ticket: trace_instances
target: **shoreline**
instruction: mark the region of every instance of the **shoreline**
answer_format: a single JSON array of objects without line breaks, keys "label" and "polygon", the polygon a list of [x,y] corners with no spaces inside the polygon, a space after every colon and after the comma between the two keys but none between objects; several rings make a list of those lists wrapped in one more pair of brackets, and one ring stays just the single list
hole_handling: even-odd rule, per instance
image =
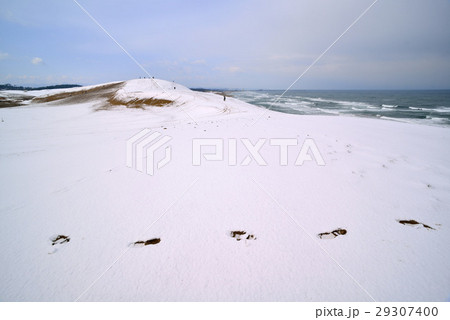
[{"label": "shoreline", "polygon": [[[212,93],[222,97],[237,99],[263,109],[267,109],[277,112],[300,115],[320,115],[343,116],[379,119],[406,123],[428,125],[440,127],[450,127],[450,105],[448,105],[450,97],[450,90],[290,90],[278,103],[272,104],[278,99],[283,90],[233,90],[194,88],[192,92]],[[103,86],[123,85],[124,81],[84,87],[65,89],[39,90],[29,93],[29,91],[10,91],[6,90],[0,91],[0,108],[20,106],[35,102],[40,99],[44,102],[48,94],[55,93],[55,100],[61,99],[56,94],[71,96],[73,92],[100,92]],[[407,106],[414,101],[410,99],[402,102],[407,105],[400,105],[401,100],[393,100],[395,96],[405,93],[410,94],[428,93],[432,92],[449,94],[448,98],[442,96],[433,103],[437,105],[422,105],[430,102],[431,97],[423,97],[415,103],[419,106]],[[370,95],[389,93],[388,97],[381,95],[375,100],[368,100],[366,95]],[[96,98],[92,95],[88,97],[79,97],[79,103]],[[273,96],[260,99],[258,95],[266,95],[269,91]],[[139,101],[129,101],[128,105],[138,105]],[[337,94],[336,98],[330,100],[330,93]],[[174,83],[165,84],[171,90]],[[105,107],[101,105],[99,109],[109,108],[106,102]],[[63,103],[75,103],[76,101],[63,101]],[[119,100],[113,104],[120,104]],[[257,94],[253,99],[252,94]]]},{"label": "shoreline", "polygon": [[323,90],[319,91],[301,90],[294,90],[287,92],[281,99],[278,91],[265,90],[260,91],[247,91],[237,92],[235,96],[244,101],[280,112],[303,115],[309,115],[313,114],[366,117],[374,118],[395,119],[406,122],[445,127],[450,127],[450,91],[387,91],[363,90],[343,91]]}]

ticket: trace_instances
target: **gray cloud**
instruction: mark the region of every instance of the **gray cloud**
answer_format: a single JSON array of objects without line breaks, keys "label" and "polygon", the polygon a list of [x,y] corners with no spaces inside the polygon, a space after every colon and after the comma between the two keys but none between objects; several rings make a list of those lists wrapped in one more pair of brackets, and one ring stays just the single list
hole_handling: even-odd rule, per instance
[{"label": "gray cloud", "polygon": [[[150,74],[162,78],[184,82],[188,86],[201,86],[240,88],[287,88],[374,0],[280,0],[276,1],[232,0],[225,2],[198,0],[188,1],[174,0],[149,2],[134,0],[127,2],[111,0],[84,3],[86,8],[135,58],[149,69]],[[450,11],[450,0],[407,0],[385,1],[380,0],[294,87],[298,89],[347,88],[450,88],[450,20],[447,16]],[[23,51],[32,43],[33,51],[45,53],[46,62],[51,61],[54,69],[82,77],[91,77],[100,81],[120,80],[141,75],[139,69],[74,3],[43,0],[38,5],[33,2],[13,2],[5,4],[2,17],[6,22],[27,21],[26,32],[16,35],[17,26],[4,33],[13,35],[2,43],[3,49],[15,57],[25,54],[11,50],[24,42]],[[23,66],[11,64],[7,72],[27,73]],[[55,9],[58,13],[57,18],[50,18]],[[23,41],[24,36],[30,37]]]}]

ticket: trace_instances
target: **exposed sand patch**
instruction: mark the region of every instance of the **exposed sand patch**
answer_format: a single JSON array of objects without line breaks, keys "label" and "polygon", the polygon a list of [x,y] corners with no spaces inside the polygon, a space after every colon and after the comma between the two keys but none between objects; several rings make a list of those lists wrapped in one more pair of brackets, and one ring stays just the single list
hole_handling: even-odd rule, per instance
[{"label": "exposed sand patch", "polygon": [[42,103],[55,102],[55,104],[72,104],[83,103],[102,99],[106,100],[110,99],[117,89],[123,86],[124,82],[119,82],[121,83],[116,83],[99,86],[90,89],[65,92],[40,97],[36,97],[31,101],[34,103]]},{"label": "exposed sand patch", "polygon": [[31,100],[34,96],[30,96],[18,94],[13,94],[9,96],[4,96],[0,97],[0,108],[14,107],[23,105],[23,102],[26,101]]}]

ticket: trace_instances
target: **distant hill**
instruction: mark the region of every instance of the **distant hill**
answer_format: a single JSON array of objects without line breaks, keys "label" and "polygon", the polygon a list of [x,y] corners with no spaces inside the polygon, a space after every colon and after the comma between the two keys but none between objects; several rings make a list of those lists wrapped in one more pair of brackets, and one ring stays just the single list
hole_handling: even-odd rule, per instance
[{"label": "distant hill", "polygon": [[191,90],[201,92],[225,92],[236,91],[238,90],[228,89],[222,89],[206,88],[190,88]]},{"label": "distant hill", "polygon": [[61,89],[77,87],[81,87],[81,85],[75,84],[65,84],[48,86],[38,87],[31,87],[17,86],[9,84],[0,84],[0,90],[29,90],[27,91],[34,90],[54,89]]}]

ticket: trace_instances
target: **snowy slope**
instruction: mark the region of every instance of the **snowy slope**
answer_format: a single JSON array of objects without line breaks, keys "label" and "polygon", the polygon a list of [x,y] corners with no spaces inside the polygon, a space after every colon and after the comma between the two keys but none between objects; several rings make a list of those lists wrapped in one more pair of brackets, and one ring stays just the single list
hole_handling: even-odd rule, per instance
[{"label": "snowy slope", "polygon": [[[95,112],[98,100],[78,104],[32,103],[26,106],[0,109],[0,199],[0,301],[373,301],[442,301],[450,299],[450,170],[448,166],[450,129],[368,119],[318,116],[300,116],[270,112],[215,94],[194,92],[178,84],[157,80],[159,87],[150,79],[126,81],[113,95],[125,105]],[[126,141],[145,127],[171,137],[172,161],[151,176],[126,166]],[[203,161],[199,167],[192,164],[192,145],[195,138],[224,139],[225,161]],[[308,160],[301,166],[293,166],[302,144],[307,137],[313,139],[325,161],[325,167]],[[248,153],[240,138],[248,138],[254,144],[260,139],[267,139],[260,152],[267,164],[259,167],[254,159],[247,165],[241,165]],[[297,138],[300,145],[290,147],[287,167],[279,165],[279,147],[270,145],[269,138]],[[164,107],[126,108],[126,102],[149,98],[166,99],[174,102]],[[237,165],[227,164],[228,142],[237,138]],[[339,229],[348,231],[331,239],[320,239],[317,235]],[[161,238],[157,245],[133,246],[133,241]],[[70,237],[70,242],[51,244],[57,234]],[[230,231],[246,231],[240,242],[231,236]],[[425,224],[403,225],[397,220],[413,220]],[[157,150],[156,157],[163,157],[163,150]]]}]

